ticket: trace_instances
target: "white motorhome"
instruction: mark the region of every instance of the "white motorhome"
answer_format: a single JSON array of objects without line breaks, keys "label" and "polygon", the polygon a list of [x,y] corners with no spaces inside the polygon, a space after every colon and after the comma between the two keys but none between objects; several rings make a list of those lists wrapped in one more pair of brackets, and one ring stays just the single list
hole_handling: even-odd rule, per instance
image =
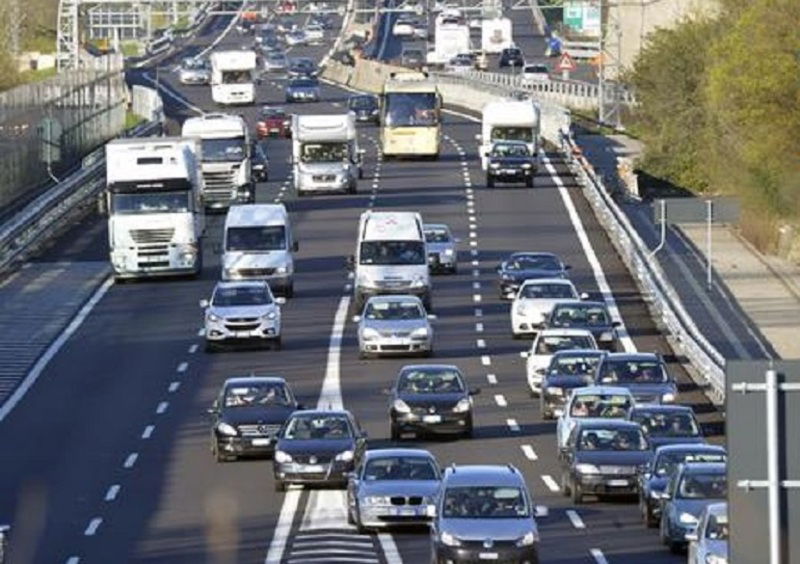
[{"label": "white motorhome", "polygon": [[356,193],[358,180],[362,177],[362,151],[359,149],[354,114],[348,113],[325,115],[292,115],[292,155],[294,185],[298,196],[304,196],[310,193],[338,191],[349,193]]},{"label": "white motorhome", "polygon": [[273,293],[280,293],[287,297],[293,297],[293,282],[294,266],[292,253],[298,250],[298,243],[294,240],[288,214],[283,204],[250,204],[230,206],[226,218],[223,239],[222,270],[222,280],[250,280],[254,279],[267,280]]},{"label": "white motorhome", "polygon": [[254,73],[257,67],[256,52],[249,50],[214,51],[210,56],[211,70],[211,83],[212,99],[215,103],[225,105],[247,105],[255,103],[255,94]]},{"label": "white motorhome", "polygon": [[251,165],[251,149],[249,128],[241,116],[213,113],[187,119],[182,126],[182,136],[200,138],[202,147],[202,161],[201,165],[204,182],[202,197],[205,207],[214,209],[226,208],[232,204],[253,202],[255,198],[255,183],[252,176]]},{"label": "white motorhome", "polygon": [[531,100],[516,100],[489,101],[483,108],[481,134],[477,136],[479,143],[479,151],[482,167],[485,171],[488,163],[487,155],[491,150],[493,143],[497,141],[522,141],[526,143],[532,155],[536,155],[537,168],[540,164],[542,155],[540,148],[540,111],[538,105]]},{"label": "white motorhome", "polygon": [[469,27],[463,23],[456,23],[448,18],[441,21],[437,18],[434,33],[434,48],[428,52],[426,60],[429,65],[444,65],[457,55],[471,52],[470,35]]},{"label": "white motorhome", "polygon": [[356,254],[349,259],[355,272],[354,299],[356,311],[360,311],[367,300],[372,296],[386,294],[412,294],[420,297],[429,311],[431,307],[432,295],[431,281],[427,264],[427,251],[422,219],[420,213],[408,211],[366,211],[360,216]]},{"label": "white motorhome", "polygon": [[199,162],[202,150],[198,140],[181,138],[115,139],[106,145],[106,187],[110,257],[115,279],[184,274],[199,274],[202,267],[201,235],[204,227],[204,218],[200,197],[203,185]]},{"label": "white motorhome", "polygon": [[495,18],[491,19],[484,19],[482,23],[481,34],[481,46],[483,51],[489,54],[498,54],[504,49],[509,48],[514,46],[512,35],[512,21],[508,18]]}]

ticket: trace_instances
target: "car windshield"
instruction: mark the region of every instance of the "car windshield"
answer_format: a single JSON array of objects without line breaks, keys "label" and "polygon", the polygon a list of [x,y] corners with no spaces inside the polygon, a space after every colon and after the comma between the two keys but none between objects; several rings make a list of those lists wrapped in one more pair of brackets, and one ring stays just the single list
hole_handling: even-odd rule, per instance
[{"label": "car windshield", "polygon": [[348,105],[350,109],[364,109],[369,110],[377,108],[377,101],[373,97],[365,96],[358,96],[349,99]]},{"label": "car windshield", "polygon": [[427,243],[445,243],[450,242],[451,239],[448,230],[443,228],[425,228],[424,232]]},{"label": "car windshield", "polygon": [[679,465],[688,462],[726,462],[726,455],[722,453],[684,451],[682,452],[664,452],[659,455],[655,468],[655,474],[662,477],[672,475],[677,469]]},{"label": "car windshield", "polygon": [[348,160],[349,156],[349,144],[346,142],[328,142],[326,143],[303,143],[301,153],[301,159],[303,163],[340,162]]},{"label": "car windshield", "polygon": [[514,158],[522,158],[530,156],[530,152],[526,144],[499,143],[495,143],[492,148],[491,155],[492,157],[505,158],[509,157]]},{"label": "car windshield", "polygon": [[600,355],[557,355],[552,358],[547,374],[555,375],[574,376],[594,376],[598,364],[600,360]]},{"label": "car windshield", "polygon": [[547,271],[560,272],[562,269],[561,265],[555,257],[544,255],[520,255],[512,256],[505,264],[505,269],[511,271],[542,270]]},{"label": "car windshield", "polygon": [[727,478],[725,474],[716,472],[708,473],[690,472],[683,476],[678,487],[676,497],[683,499],[725,499],[727,496]]},{"label": "car windshield", "polygon": [[201,141],[202,147],[202,158],[203,162],[240,162],[244,159],[246,151],[246,142],[244,137],[238,137],[227,139],[204,139]]},{"label": "car windshield", "polygon": [[469,486],[467,487],[450,487],[445,490],[442,508],[442,516],[446,518],[527,518],[530,514],[525,495],[521,488],[513,487]]},{"label": "car windshield", "polygon": [[696,437],[700,435],[700,430],[694,417],[691,413],[683,411],[675,412],[671,413],[667,412],[656,412],[636,409],[631,415],[631,419],[643,426],[650,436],[663,437]]},{"label": "car windshield", "polygon": [[427,394],[460,393],[464,392],[464,387],[459,372],[451,369],[443,368],[421,368],[417,369],[411,369],[402,373],[400,376],[397,387],[398,392],[410,394]]},{"label": "car windshield", "polygon": [[190,194],[186,191],[177,191],[173,192],[148,192],[123,194],[114,192],[111,197],[111,213],[117,215],[149,214],[156,213],[176,213],[187,212],[192,209]]},{"label": "car windshield", "polygon": [[437,468],[430,458],[417,456],[386,456],[388,457],[373,458],[368,461],[364,469],[363,476],[364,481],[390,481],[411,480],[437,480],[439,476]]},{"label": "car windshield", "polygon": [[417,301],[405,300],[398,300],[396,301],[374,301],[367,304],[364,317],[369,320],[410,320],[421,319],[425,316],[422,308]]},{"label": "car windshield", "polygon": [[557,336],[552,335],[548,336],[543,336],[537,339],[534,355],[550,355],[560,350],[579,349],[591,349],[595,348],[591,336],[587,335],[571,335]]},{"label": "car windshield", "polygon": [[288,117],[283,109],[276,108],[264,108],[261,114],[263,118],[268,119],[284,119]]},{"label": "car windshield", "polygon": [[576,418],[626,418],[631,407],[631,402],[629,397],[625,395],[621,395],[605,394],[601,395],[591,394],[580,394],[574,398],[570,411],[571,417]]},{"label": "car windshield", "polygon": [[385,113],[385,124],[390,127],[423,126],[432,126],[437,125],[439,120],[438,109],[438,99],[436,93],[413,92],[409,93],[389,93],[385,95],[384,109]]},{"label": "car windshield", "polygon": [[577,449],[583,451],[589,450],[610,451],[643,451],[648,449],[648,444],[641,429],[611,429],[593,428],[582,430],[577,445]]},{"label": "car windshield", "polygon": [[533,138],[533,128],[529,127],[505,126],[496,126],[491,129],[490,139],[493,141],[522,141],[528,143],[532,142]]},{"label": "car windshield", "polygon": [[221,80],[222,84],[248,84],[253,82],[251,71],[247,70],[235,70],[233,71],[222,71],[221,76]]},{"label": "car windshield", "polygon": [[286,231],[284,226],[254,226],[252,227],[229,227],[226,233],[226,250],[231,251],[265,251],[286,250]]},{"label": "car windshield", "polygon": [[340,415],[304,415],[292,417],[289,421],[282,438],[293,440],[339,440],[353,438],[353,433],[347,418]]},{"label": "car windshield", "polygon": [[727,515],[710,515],[707,524],[705,532],[705,537],[710,540],[727,541],[729,536],[729,523]]},{"label": "car windshield", "polygon": [[527,283],[521,288],[519,294],[519,298],[526,299],[572,299],[576,298],[575,292],[571,284],[567,283]]},{"label": "car windshield", "polygon": [[366,241],[361,243],[360,252],[360,264],[367,265],[419,265],[426,264],[426,257],[425,244],[420,241]]},{"label": "car windshield", "polygon": [[189,59],[183,61],[182,65],[183,69],[190,70],[204,70],[208,67],[205,61],[201,59]]},{"label": "car windshield", "polygon": [[549,72],[547,67],[542,65],[532,65],[524,67],[524,73],[541,74],[546,74]]},{"label": "car windshield", "polygon": [[269,60],[274,63],[285,63],[286,59],[285,55],[278,53],[274,53],[268,56]]},{"label": "car windshield", "polygon": [[219,287],[215,290],[212,301],[212,305],[218,307],[254,306],[267,305],[272,303],[272,298],[265,286],[251,286]]},{"label": "car windshield", "polygon": [[582,327],[586,326],[591,327],[601,327],[610,325],[610,320],[605,306],[585,305],[556,305],[553,311],[551,321],[551,325],[557,327]]},{"label": "car windshield", "polygon": [[605,384],[610,383],[665,383],[669,381],[668,376],[663,366],[658,361],[642,361],[634,360],[632,361],[616,361],[604,362],[600,367],[600,382]]},{"label": "car windshield", "polygon": [[278,383],[255,383],[253,384],[237,384],[230,387],[226,390],[223,404],[226,408],[247,407],[272,406],[289,406],[293,403],[285,385]]}]

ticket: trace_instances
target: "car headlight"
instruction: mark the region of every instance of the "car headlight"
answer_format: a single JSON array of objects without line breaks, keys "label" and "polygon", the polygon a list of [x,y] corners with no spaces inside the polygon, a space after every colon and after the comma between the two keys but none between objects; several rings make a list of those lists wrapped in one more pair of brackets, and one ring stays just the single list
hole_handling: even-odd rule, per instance
[{"label": "car headlight", "polygon": [[528,169],[532,168],[532,165],[529,163],[525,163],[521,165],[523,169]]},{"label": "car headlight", "polygon": [[653,499],[660,499],[662,490],[653,489],[651,488],[649,496]]},{"label": "car headlight", "polygon": [[596,465],[592,464],[580,463],[575,465],[575,469],[578,473],[583,474],[599,474],[599,470]]},{"label": "car headlight", "polygon": [[515,313],[520,316],[524,316],[523,317],[527,315],[527,311],[524,305],[520,304],[515,308]]},{"label": "car headlight", "polygon": [[378,331],[372,328],[367,327],[362,330],[361,335],[363,340],[368,341],[377,339],[381,336]]},{"label": "car headlight", "polygon": [[427,339],[429,336],[429,331],[427,327],[421,327],[411,332],[410,337],[413,339]]},{"label": "car headlight", "polygon": [[516,541],[516,546],[520,547],[525,546],[529,546],[533,544],[539,540],[538,534],[534,531],[530,531],[522,537]]},{"label": "car headlight", "polygon": [[612,332],[608,331],[607,331],[600,334],[599,339],[601,341],[612,341],[614,337]]},{"label": "car headlight", "polygon": [[221,434],[227,436],[237,436],[237,430],[233,426],[229,424],[224,422],[220,422],[217,426],[217,431]]},{"label": "car headlight", "polygon": [[513,281],[514,279],[513,275],[507,274],[502,274],[502,279],[506,281]]},{"label": "car headlight", "polygon": [[453,547],[461,545],[461,541],[453,535],[445,531],[440,533],[440,542],[445,545]]},{"label": "car headlight", "polygon": [[555,387],[549,387],[545,390],[548,395],[557,396],[563,396],[563,391],[561,388]]},{"label": "car headlight", "polygon": [[365,504],[370,505],[386,505],[390,504],[390,498],[387,496],[366,496],[363,500]]},{"label": "car headlight", "polygon": [[279,463],[289,463],[293,460],[291,456],[287,453],[283,451],[276,450],[274,454],[274,460]]},{"label": "car headlight", "polygon": [[684,512],[679,515],[679,522],[683,524],[690,525],[696,525],[698,521],[697,517],[690,513]]},{"label": "car headlight", "polygon": [[417,276],[419,277],[414,278],[411,283],[411,287],[416,287],[414,288],[422,287],[425,285],[425,281],[423,277]]},{"label": "car headlight", "polygon": [[462,398],[454,407],[452,411],[458,413],[462,413],[466,412],[470,410],[472,405],[469,398]]},{"label": "car headlight", "polygon": [[236,269],[232,268],[224,268],[224,273],[226,277],[230,278],[235,276],[237,272]]},{"label": "car headlight", "polygon": [[396,399],[393,403],[393,408],[396,412],[401,413],[410,413],[411,409],[406,402],[401,399]]},{"label": "car headlight", "polygon": [[207,315],[207,319],[212,322],[217,322],[221,321],[221,318],[213,313],[208,313]]},{"label": "car headlight", "polygon": [[490,163],[490,168],[494,169],[498,169],[500,168],[500,164],[498,163]]},{"label": "car headlight", "polygon": [[662,394],[661,398],[663,403],[672,403],[676,400],[675,394],[671,392],[667,392],[667,393]]},{"label": "car headlight", "polygon": [[444,254],[447,256],[452,256],[454,253],[453,249],[447,248],[449,249],[445,249]]},{"label": "car headlight", "polygon": [[277,312],[273,311],[269,311],[271,312],[266,313],[263,317],[268,320],[273,320],[277,318]]},{"label": "car headlight", "polygon": [[728,560],[727,557],[714,554],[707,554],[705,558],[705,564],[728,564]]},{"label": "car headlight", "polygon": [[353,460],[354,456],[354,450],[345,450],[336,455],[335,460],[339,461],[348,462]]},{"label": "car headlight", "polygon": [[288,271],[288,267],[284,266],[279,266],[281,267],[277,267],[275,271],[278,274],[286,274]]}]

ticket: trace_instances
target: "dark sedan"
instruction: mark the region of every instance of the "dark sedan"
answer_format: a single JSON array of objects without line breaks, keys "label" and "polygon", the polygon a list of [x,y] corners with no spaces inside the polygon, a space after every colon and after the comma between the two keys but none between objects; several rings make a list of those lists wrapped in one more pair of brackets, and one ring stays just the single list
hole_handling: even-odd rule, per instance
[{"label": "dark sedan", "polygon": [[679,405],[637,405],[631,411],[629,416],[631,420],[641,425],[654,449],[667,444],[694,443],[705,443],[700,425],[691,407]]},{"label": "dark sedan", "polygon": [[537,168],[537,159],[531,153],[527,143],[520,141],[505,141],[494,143],[487,155],[488,161],[486,183],[489,188],[494,187],[497,182],[512,183],[523,183],[528,187],[533,187]]},{"label": "dark sedan", "polygon": [[289,65],[287,71],[289,78],[300,78],[305,77],[312,78],[318,75],[319,70],[316,64],[311,58],[297,58],[289,60]]},{"label": "dark sedan", "polygon": [[540,395],[540,412],[543,419],[547,420],[562,416],[567,399],[574,389],[594,384],[596,369],[604,353],[595,349],[559,350],[553,356],[542,381],[542,391]]},{"label": "dark sedan", "polygon": [[479,393],[479,389],[471,390],[467,387],[464,377],[456,366],[448,365],[411,365],[402,368],[393,387],[389,392],[390,398],[389,412],[391,424],[391,436],[393,440],[399,440],[404,432],[425,433],[458,434],[469,437],[473,431],[472,395]]},{"label": "dark sedan", "polygon": [[655,454],[646,471],[639,476],[639,505],[644,524],[648,527],[657,527],[659,522],[661,507],[661,498],[666,490],[669,481],[681,464],[691,462],[726,462],[727,457],[725,448],[717,445],[699,444],[675,444],[660,447],[655,450]]},{"label": "dark sedan", "polygon": [[282,107],[263,107],[256,126],[257,137],[262,138],[274,136],[281,137],[291,137],[291,117]]},{"label": "dark sedan", "polygon": [[637,475],[646,468],[653,454],[645,434],[639,425],[631,421],[617,420],[599,420],[587,419],[579,422],[570,433],[565,446],[560,449],[559,455],[562,467],[561,486],[563,495],[570,495],[574,503],[581,503],[585,495],[635,495],[639,492]]},{"label": "dark sedan", "polygon": [[317,102],[320,98],[320,88],[318,80],[314,78],[296,78],[289,81],[285,88],[285,92],[286,102]]},{"label": "dark sedan", "polygon": [[377,124],[380,122],[378,97],[371,95],[354,95],[349,97],[348,102],[348,110],[354,114],[355,118],[358,122],[370,122]]},{"label": "dark sedan", "polygon": [[617,330],[621,323],[617,321],[613,321],[607,306],[604,302],[584,301],[568,301],[557,303],[552,309],[546,324],[547,328],[570,328],[585,329],[591,332],[599,347],[612,351],[616,351],[618,339]]},{"label": "dark sedan", "polygon": [[299,406],[285,380],[278,377],[253,377],[230,378],[226,381],[208,413],[212,416],[211,449],[217,462],[233,460],[240,456],[253,455],[270,455],[274,450],[278,433],[286,420]]},{"label": "dark sedan", "polygon": [[626,387],[630,390],[638,404],[649,404],[674,403],[677,398],[677,386],[673,378],[666,369],[666,365],[660,355],[656,353],[610,353],[604,357],[598,369],[596,383],[600,385],[605,385]]},{"label": "dark sedan", "polygon": [[572,267],[564,264],[558,256],[552,253],[544,252],[518,252],[512,254],[498,266],[497,271],[499,275],[499,294],[501,299],[508,299],[508,295],[516,295],[519,288],[526,280],[539,279],[567,278],[567,271]]},{"label": "dark sedan", "polygon": [[524,57],[522,52],[519,48],[513,47],[502,49],[499,60],[499,68],[508,67],[520,67],[524,66]]},{"label": "dark sedan", "polygon": [[288,484],[345,485],[366,447],[366,435],[350,412],[343,410],[308,410],[294,412],[284,426],[278,438],[273,459],[273,468],[276,491],[284,491]]}]

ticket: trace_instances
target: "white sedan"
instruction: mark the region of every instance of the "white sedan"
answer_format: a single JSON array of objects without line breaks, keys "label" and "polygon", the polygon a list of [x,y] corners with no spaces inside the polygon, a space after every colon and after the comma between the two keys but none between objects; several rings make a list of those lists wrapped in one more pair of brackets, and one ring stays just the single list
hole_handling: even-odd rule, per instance
[{"label": "white sedan", "polygon": [[576,288],[570,280],[561,278],[528,280],[524,282],[515,296],[511,306],[511,327],[514,338],[535,334],[545,323],[548,316],[557,302],[589,298],[587,294],[578,295]]},{"label": "white sedan", "polygon": [[528,384],[533,395],[538,396],[541,392],[541,388],[543,377],[555,352],[564,350],[583,349],[598,350],[597,344],[590,331],[582,329],[546,329],[539,332],[529,351],[524,351],[520,354],[526,359],[526,373]]},{"label": "white sedan", "polygon": [[633,396],[627,388],[607,386],[589,386],[574,389],[567,401],[562,415],[558,417],[557,428],[557,449],[565,445],[570,433],[580,419],[593,418],[612,418],[627,419],[629,411],[635,403]]},{"label": "white sedan", "polygon": [[415,31],[413,22],[399,20],[394,24],[392,32],[394,36],[403,37],[409,37],[413,36]]},{"label": "white sedan", "polygon": [[305,29],[305,33],[306,37],[308,43],[312,44],[316,44],[320,43],[324,40],[325,32],[322,26],[317,24],[308,25]]}]

